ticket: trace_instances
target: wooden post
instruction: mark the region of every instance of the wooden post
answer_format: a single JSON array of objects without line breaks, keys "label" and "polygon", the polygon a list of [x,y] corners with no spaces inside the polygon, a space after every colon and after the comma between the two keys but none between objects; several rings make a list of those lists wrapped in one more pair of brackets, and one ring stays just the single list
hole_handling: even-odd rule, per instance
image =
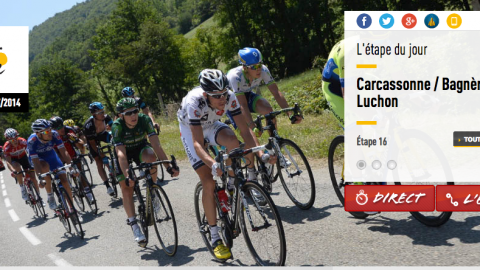
[{"label": "wooden post", "polygon": [[162,96],[161,95],[158,91],[157,94],[157,96],[159,101],[161,112],[159,113],[164,113],[165,118],[168,118],[168,113],[165,107]]}]

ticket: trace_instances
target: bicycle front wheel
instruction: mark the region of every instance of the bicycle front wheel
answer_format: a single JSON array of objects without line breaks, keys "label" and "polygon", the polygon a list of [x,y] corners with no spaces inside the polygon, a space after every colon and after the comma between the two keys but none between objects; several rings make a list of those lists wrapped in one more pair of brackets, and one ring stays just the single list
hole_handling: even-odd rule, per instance
[{"label": "bicycle front wheel", "polygon": [[46,214],[43,204],[42,200],[39,200],[40,196],[36,189],[35,188],[32,182],[30,180],[30,189],[32,193],[34,205],[37,209],[34,213],[38,213],[37,216],[42,218],[45,220],[47,215]]},{"label": "bicycle front wheel", "polygon": [[251,254],[254,258],[257,264],[261,266],[284,266],[286,258],[286,243],[284,231],[281,219],[277,209],[271,198],[258,183],[249,181],[245,183],[242,189],[243,193],[242,204],[240,216],[240,223],[244,238]]},{"label": "bicycle front wheel", "polygon": [[93,200],[92,202],[89,201],[87,195],[86,197],[85,188],[87,188],[82,186],[82,191],[81,191],[83,196],[81,196],[85,199],[86,203],[90,209],[90,210],[95,216],[98,212],[98,208],[96,199],[93,191],[92,188],[83,172],[80,172],[80,179],[84,179],[85,180],[84,182],[87,186],[89,189],[92,196]]},{"label": "bicycle front wheel", "polygon": [[169,256],[174,256],[177,250],[178,244],[178,239],[177,228],[175,219],[172,207],[166,193],[163,188],[157,185],[153,185],[150,190],[151,190],[151,202],[153,207],[151,207],[153,213],[152,217],[154,218],[154,226],[156,233],[158,239],[165,253]]},{"label": "bicycle front wheel", "polygon": [[78,236],[82,239],[84,238],[84,234],[77,210],[74,207],[72,201],[69,196],[65,189],[62,188],[61,191],[63,197],[65,201],[62,201],[63,207],[71,222]]},{"label": "bicycle front wheel", "polygon": [[314,177],[307,159],[300,148],[292,141],[284,139],[279,144],[281,153],[277,153],[278,155],[277,166],[282,184],[288,196],[296,206],[303,210],[309,210],[313,205],[316,197]]},{"label": "bicycle front wheel", "polygon": [[71,189],[73,198],[77,207],[80,211],[85,211],[85,206],[84,202],[82,198],[82,192],[80,191],[79,180],[78,178],[74,178],[67,174],[68,181],[70,184]]},{"label": "bicycle front wheel", "polygon": [[[344,181],[343,173],[344,167],[344,137],[345,136],[341,135],[334,138],[330,145],[329,149],[328,158],[328,164],[331,181],[336,194],[343,207],[344,205],[344,187],[349,184],[354,184],[352,183]],[[369,215],[362,212],[348,212],[353,216],[360,219],[364,219]]]},{"label": "bicycle front wheel", "polygon": [[195,188],[194,197],[194,204],[196,217],[199,230],[203,240],[207,248],[212,256],[216,258],[214,254],[213,249],[211,245],[211,234],[208,223],[203,206],[202,200],[203,196],[203,187],[201,183],[202,182],[198,182]]},{"label": "bicycle front wheel", "polygon": [[[426,134],[417,130],[403,130],[399,132],[405,146],[399,156],[398,164],[405,164],[408,169],[408,173],[404,173],[405,170],[393,170],[393,176],[396,184],[400,185],[402,181],[409,180],[414,182],[402,182],[405,185],[454,185],[454,182],[450,182],[453,178],[453,174],[446,158],[439,146]],[[442,212],[434,211],[432,212],[410,212],[416,219],[426,226],[435,227],[443,225],[450,219],[452,212]],[[417,152],[421,154],[423,160],[428,160],[428,164],[415,157],[421,156]]]}]

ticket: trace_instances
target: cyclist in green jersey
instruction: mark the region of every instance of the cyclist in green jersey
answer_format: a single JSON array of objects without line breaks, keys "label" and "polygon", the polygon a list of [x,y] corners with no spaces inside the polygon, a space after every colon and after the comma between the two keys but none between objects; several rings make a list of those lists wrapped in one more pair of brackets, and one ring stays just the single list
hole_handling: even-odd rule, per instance
[{"label": "cyclist in green jersey", "polygon": [[[123,205],[128,218],[127,224],[131,226],[134,234],[135,240],[139,244],[145,242],[145,237],[137,223],[133,198],[134,186],[134,182],[128,178],[128,171],[129,162],[133,161],[137,164],[144,162],[149,163],[154,162],[158,159],[163,160],[168,160],[167,156],[161,146],[150,117],[139,112],[135,99],[127,97],[122,99],[117,103],[116,107],[117,113],[121,116],[112,125],[113,142],[118,158],[118,162],[121,169],[122,175],[116,176],[122,189]],[[167,171],[175,177],[180,173],[168,164],[164,164]],[[156,167],[152,167],[152,178],[156,180],[157,174]],[[150,144],[147,143],[146,135],[150,139]],[[125,181],[130,181],[127,187]]]}]

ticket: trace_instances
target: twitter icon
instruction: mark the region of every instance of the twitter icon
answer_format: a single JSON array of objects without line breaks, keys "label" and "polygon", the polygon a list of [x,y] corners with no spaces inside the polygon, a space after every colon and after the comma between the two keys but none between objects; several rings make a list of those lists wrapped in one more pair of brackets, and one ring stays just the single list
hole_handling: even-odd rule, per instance
[{"label": "twitter icon", "polygon": [[393,16],[387,13],[385,13],[380,17],[379,22],[382,28],[383,27],[384,29],[388,29],[392,27],[394,23],[394,19]]}]

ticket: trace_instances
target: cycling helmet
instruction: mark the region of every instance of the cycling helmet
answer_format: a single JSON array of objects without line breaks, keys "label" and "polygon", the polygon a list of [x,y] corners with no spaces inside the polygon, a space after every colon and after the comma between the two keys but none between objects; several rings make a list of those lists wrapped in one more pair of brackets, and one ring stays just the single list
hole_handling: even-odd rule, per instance
[{"label": "cycling helmet", "polygon": [[94,113],[95,111],[104,109],[104,105],[103,107],[102,103],[98,102],[94,102],[89,105],[89,109],[91,113]]},{"label": "cycling helmet", "polygon": [[200,72],[200,73],[198,78],[202,89],[206,92],[217,91],[222,91],[226,88],[229,87],[229,82],[226,76],[222,71],[214,69],[205,69]]},{"label": "cycling helmet", "polygon": [[75,124],[73,120],[72,119],[68,119],[64,121],[63,124],[65,126],[75,127],[74,126]]},{"label": "cycling helmet", "polygon": [[9,128],[5,130],[4,135],[7,140],[16,138],[19,134],[18,134],[17,130],[16,130],[12,128]]},{"label": "cycling helmet", "polygon": [[33,122],[31,127],[33,132],[40,132],[45,130],[50,127],[50,122],[44,119],[38,119]]},{"label": "cycling helmet", "polygon": [[133,98],[128,97],[126,98],[122,98],[121,101],[120,99],[116,105],[116,109],[117,113],[120,113],[127,109],[134,107],[137,107],[137,103],[135,99]]},{"label": "cycling helmet", "polygon": [[51,126],[52,128],[56,130],[60,129],[64,126],[63,124],[63,120],[62,118],[57,116],[54,116],[50,118]]},{"label": "cycling helmet", "polygon": [[261,54],[259,50],[255,48],[246,47],[244,48],[239,50],[238,54],[239,58],[239,63],[246,66],[253,65],[259,63],[261,63],[263,59]]},{"label": "cycling helmet", "polygon": [[129,97],[133,95],[134,95],[135,92],[133,88],[131,87],[125,87],[122,91],[122,96],[125,97]]}]

